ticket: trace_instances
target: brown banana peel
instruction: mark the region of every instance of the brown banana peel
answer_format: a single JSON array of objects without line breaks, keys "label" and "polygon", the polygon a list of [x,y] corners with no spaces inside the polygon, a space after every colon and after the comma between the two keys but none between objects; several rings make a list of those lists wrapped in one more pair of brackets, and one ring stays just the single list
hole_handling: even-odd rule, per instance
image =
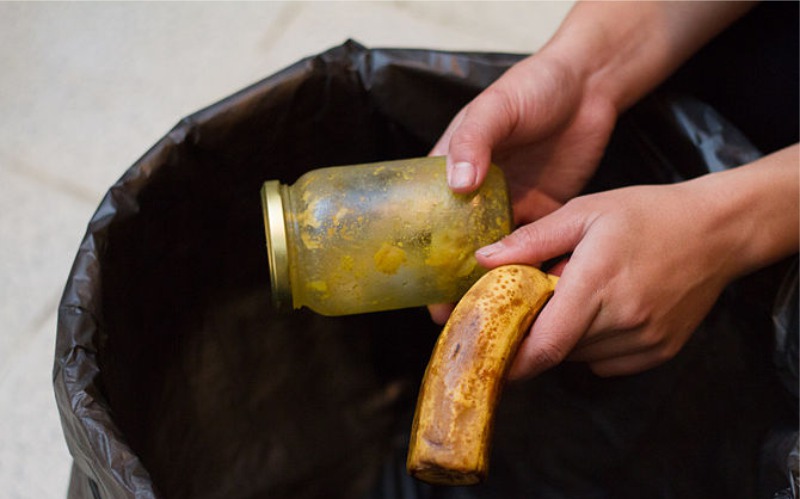
[{"label": "brown banana peel", "polygon": [[467,485],[480,483],[487,478],[494,417],[503,384],[519,345],[529,329],[535,317],[551,296],[558,278],[530,266],[520,265],[507,265],[490,270],[469,289],[456,306],[438,339],[431,356],[421,386],[412,427],[407,463],[409,475],[426,482],[441,485]]}]

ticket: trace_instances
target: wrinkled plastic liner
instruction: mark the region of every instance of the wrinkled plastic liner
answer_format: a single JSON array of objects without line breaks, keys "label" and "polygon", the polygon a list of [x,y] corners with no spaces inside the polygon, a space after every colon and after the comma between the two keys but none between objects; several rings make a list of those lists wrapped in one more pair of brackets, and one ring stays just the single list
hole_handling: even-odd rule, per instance
[{"label": "wrinkled plastic liner", "polygon": [[[791,470],[797,466],[797,271],[783,263],[730,285],[686,347],[673,361],[641,375],[608,379],[595,378],[582,364],[564,364],[534,380],[508,385],[500,405],[488,483],[472,488],[434,488],[409,479],[404,469],[408,433],[419,383],[438,331],[423,309],[337,318],[322,317],[306,311],[280,315],[270,308],[268,269],[258,192],[266,178],[289,183],[312,168],[425,155],[456,111],[507,69],[520,56],[409,50],[371,50],[350,42],[315,57],[308,58],[181,121],[112,186],[91,220],[60,303],[54,386],[65,435],[74,463],[69,498],[511,498],[724,498],[792,497]],[[590,191],[632,184],[673,182],[747,162],[760,154],[715,111],[690,97],[655,93],[622,117]]]}]

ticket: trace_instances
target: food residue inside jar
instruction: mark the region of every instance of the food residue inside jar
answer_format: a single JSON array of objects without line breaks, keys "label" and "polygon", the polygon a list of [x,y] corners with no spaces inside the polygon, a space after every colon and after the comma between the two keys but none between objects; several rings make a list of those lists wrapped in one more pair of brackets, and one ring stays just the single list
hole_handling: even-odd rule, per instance
[{"label": "food residue inside jar", "polygon": [[474,269],[477,263],[472,253],[472,247],[467,235],[454,230],[443,230],[433,232],[430,247],[430,253],[425,261],[426,265],[436,268],[445,275],[453,275],[457,277],[463,277],[469,275]]},{"label": "food residue inside jar", "polygon": [[315,281],[310,281],[306,283],[306,287],[311,291],[321,294],[323,299],[328,297],[328,287],[326,281],[322,280],[313,280]]},{"label": "food residue inside jar", "polygon": [[373,256],[376,267],[380,272],[387,274],[394,274],[398,271],[399,267],[405,263],[407,259],[406,253],[403,249],[385,242],[384,242],[378,250]]}]

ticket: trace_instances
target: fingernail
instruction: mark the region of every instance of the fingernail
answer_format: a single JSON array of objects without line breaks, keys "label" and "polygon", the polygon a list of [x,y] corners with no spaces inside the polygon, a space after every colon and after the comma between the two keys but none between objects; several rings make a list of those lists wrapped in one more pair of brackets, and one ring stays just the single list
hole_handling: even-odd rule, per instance
[{"label": "fingernail", "polygon": [[453,165],[449,173],[448,180],[449,186],[454,189],[462,189],[474,186],[476,175],[475,167],[470,162],[460,162]]},{"label": "fingernail", "polygon": [[476,254],[482,257],[490,257],[495,255],[499,253],[504,249],[504,245],[502,241],[499,241],[492,244],[479,248],[476,252]]}]

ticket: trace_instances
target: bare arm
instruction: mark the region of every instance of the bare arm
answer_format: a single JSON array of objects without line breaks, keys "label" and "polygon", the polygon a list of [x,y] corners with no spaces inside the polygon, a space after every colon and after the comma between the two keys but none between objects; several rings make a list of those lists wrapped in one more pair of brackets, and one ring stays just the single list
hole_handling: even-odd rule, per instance
[{"label": "bare arm", "polygon": [[[504,241],[478,251],[479,262],[489,268],[510,263],[534,264],[571,254],[552,299],[543,310],[517,354],[512,374],[517,377],[536,374],[567,358],[587,362],[600,375],[629,374],[653,367],[677,354],[729,281],[798,251],[798,191],[800,164],[796,145],[739,168],[672,185],[636,186],[575,198],[595,170],[619,114],[660,83],[699,48],[753,6],[742,2],[588,2],[577,4],[549,43],[538,53],[519,62],[457,115],[434,148],[433,154],[447,154],[450,185],[456,192],[469,192],[479,185],[492,158],[502,166],[509,180],[515,216],[522,226]],[[450,310],[445,306],[431,306],[433,319],[443,322]]]},{"label": "bare arm", "polygon": [[571,252],[553,298],[539,316],[517,356],[512,375],[518,377],[536,374],[567,358],[588,362],[595,372],[602,375],[629,374],[653,367],[671,358],[681,349],[729,281],[797,252],[800,221],[800,146],[791,146],[745,166],[672,185],[636,186],[580,197],[545,218],[522,227],[501,242],[478,251],[479,262],[489,267],[510,263],[537,263]]},{"label": "bare arm", "polygon": [[697,1],[687,2],[666,1],[662,2],[583,2],[576,5],[555,35],[542,52],[554,51],[557,57],[575,61],[575,65],[585,72],[590,92],[605,95],[614,105],[618,112],[627,108],[655,87],[712,38],[753,7],[754,2]]},{"label": "bare arm", "polygon": [[551,211],[579,192],[595,169],[618,115],[658,84],[704,44],[752,7],[750,2],[648,2],[583,2],[576,4],[551,40],[536,54],[517,64],[469,104],[456,116],[433,149],[432,154],[448,154],[448,177],[453,191],[470,192],[482,182],[492,158],[499,162],[520,188],[513,192],[523,222]]}]

